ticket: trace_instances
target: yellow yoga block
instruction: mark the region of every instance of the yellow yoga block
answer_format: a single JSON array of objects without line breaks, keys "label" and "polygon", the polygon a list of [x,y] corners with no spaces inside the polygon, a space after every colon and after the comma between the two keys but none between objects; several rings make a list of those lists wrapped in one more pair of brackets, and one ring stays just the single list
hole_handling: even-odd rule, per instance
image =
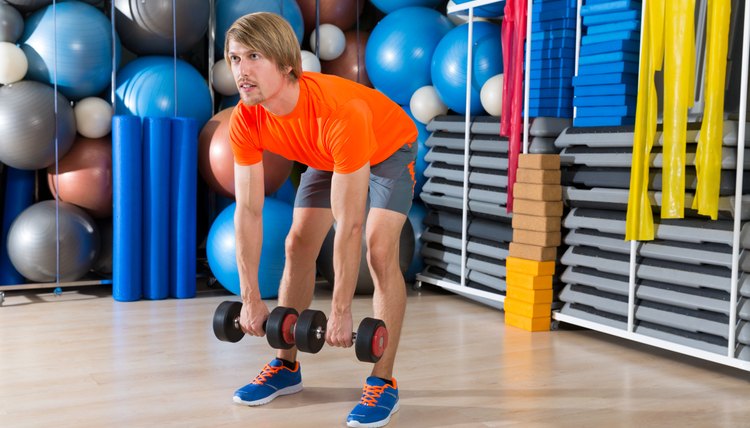
[{"label": "yellow yoga block", "polygon": [[505,324],[532,332],[539,331],[549,331],[551,322],[551,317],[530,318],[515,314],[505,311]]},{"label": "yellow yoga block", "polygon": [[508,288],[514,287],[537,290],[546,289],[552,289],[552,275],[546,275],[542,276],[538,275],[532,275],[521,273],[514,271],[508,270],[506,265],[506,284]]},{"label": "yellow yoga block", "polygon": [[529,318],[550,317],[551,315],[551,303],[529,303],[507,297],[504,301],[504,309],[506,313],[511,313]]},{"label": "yellow yoga block", "polygon": [[543,303],[551,304],[553,300],[553,289],[548,289],[536,290],[517,287],[506,287],[506,297],[528,303],[538,304]]},{"label": "yellow yoga block", "polygon": [[529,275],[542,276],[549,276],[554,275],[555,269],[555,261],[538,261],[514,257],[506,257],[506,270]]}]

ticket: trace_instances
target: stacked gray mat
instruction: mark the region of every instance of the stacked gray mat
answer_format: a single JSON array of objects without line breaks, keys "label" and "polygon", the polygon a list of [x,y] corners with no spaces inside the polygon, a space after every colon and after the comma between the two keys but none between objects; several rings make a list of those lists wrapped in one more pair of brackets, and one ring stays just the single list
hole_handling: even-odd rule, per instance
[{"label": "stacked gray mat", "polygon": [[[748,203],[744,203],[740,213],[735,213],[734,204],[737,140],[736,123],[726,122],[724,140],[718,221],[712,221],[688,209],[684,220],[660,220],[658,210],[661,200],[661,139],[659,131],[651,158],[650,195],[654,208],[655,240],[636,242],[634,332],[673,343],[727,356],[730,315],[730,295],[732,258],[733,220],[736,214],[742,221],[739,261],[739,275],[735,357],[750,362],[750,233]],[[558,137],[555,144],[560,150],[563,173],[563,198],[569,210],[563,220],[564,242],[568,247],[561,259],[564,269],[560,278],[565,285],[558,298],[565,303],[560,312],[573,317],[623,330],[627,328],[631,242],[624,241],[633,135],[633,126],[593,128],[569,128]],[[688,131],[688,161],[685,206],[690,208],[696,182],[693,160],[700,126],[691,124]],[[749,181],[742,184],[743,203],[750,193]],[[745,176],[750,165],[747,151],[745,157]]]},{"label": "stacked gray mat", "polygon": [[[467,230],[467,254],[465,284],[469,287],[503,296],[505,292],[505,261],[512,236],[511,215],[506,212],[507,195],[508,139],[499,135],[499,118],[486,116],[474,118],[470,125]],[[465,128],[465,116],[438,116],[426,126],[431,135],[426,142],[429,150],[424,159],[428,164],[425,173],[427,180],[420,195],[429,210],[424,222],[422,254],[426,267],[421,275],[460,284],[461,266]],[[563,119],[538,118],[530,129],[537,135],[531,144],[540,152],[554,150],[554,139],[571,121]],[[464,294],[464,296],[498,308],[502,307],[501,303]]]}]

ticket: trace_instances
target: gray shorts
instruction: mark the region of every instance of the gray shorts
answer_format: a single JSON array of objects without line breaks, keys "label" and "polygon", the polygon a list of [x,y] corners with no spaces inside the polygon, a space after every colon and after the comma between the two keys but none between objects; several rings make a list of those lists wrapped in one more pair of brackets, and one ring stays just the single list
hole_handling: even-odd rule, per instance
[{"label": "gray shorts", "polygon": [[[369,193],[369,207],[386,209],[408,215],[412,202],[415,182],[414,167],[418,147],[418,143],[414,142],[403,146],[386,159],[370,168]],[[332,172],[308,168],[301,176],[295,200],[295,207],[306,208],[331,208],[331,188]]]}]

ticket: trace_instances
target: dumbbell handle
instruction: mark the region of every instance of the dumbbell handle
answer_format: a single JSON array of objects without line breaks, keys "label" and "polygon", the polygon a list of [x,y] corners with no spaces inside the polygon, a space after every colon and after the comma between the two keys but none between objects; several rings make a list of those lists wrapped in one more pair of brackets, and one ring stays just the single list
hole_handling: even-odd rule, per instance
[{"label": "dumbbell handle", "polygon": [[[324,337],[326,331],[324,328],[320,327],[318,327],[317,329],[316,327],[315,334],[317,339],[320,339]],[[352,332],[352,339],[353,341],[356,340],[357,334],[356,332]]]},{"label": "dumbbell handle", "polygon": [[[240,323],[240,318],[239,316],[235,318],[233,322],[234,327],[239,330],[242,330]],[[267,321],[266,319],[263,323],[263,328],[264,332],[266,329]]]}]

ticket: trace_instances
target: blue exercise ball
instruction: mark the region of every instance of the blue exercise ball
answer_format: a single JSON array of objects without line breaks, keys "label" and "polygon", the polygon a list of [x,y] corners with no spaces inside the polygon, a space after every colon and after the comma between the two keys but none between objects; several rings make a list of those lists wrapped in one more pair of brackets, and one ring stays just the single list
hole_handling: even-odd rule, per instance
[{"label": "blue exercise ball", "polygon": [[[123,67],[116,75],[115,108],[117,114],[128,114],[143,117],[190,117],[196,119],[200,129],[212,117],[212,102],[208,86],[204,78],[193,66],[182,60],[176,60],[176,68],[174,58],[163,56],[146,56],[134,60]],[[175,94],[175,75],[177,80],[177,86]]]},{"label": "blue exercise ball", "polygon": [[22,15],[17,9],[10,5],[5,3],[0,3],[0,42],[7,42],[14,43],[22,36],[24,27],[24,21]]},{"label": "blue exercise ball", "polygon": [[[285,263],[285,240],[292,224],[293,207],[289,204],[266,196],[263,211],[263,238],[258,277],[261,298],[274,298],[278,296],[278,290]],[[209,232],[206,245],[207,256],[210,269],[218,281],[228,290],[237,295],[241,293],[236,257],[236,251],[234,218],[236,203],[232,203],[219,214],[212,225]]]},{"label": "blue exercise ball", "polygon": [[436,10],[422,7],[409,7],[397,10],[385,16],[376,26],[371,33],[366,46],[365,55],[365,63],[369,78],[374,87],[382,92],[394,101],[401,105],[409,104],[412,94],[420,87],[431,84],[430,67],[434,50],[440,41],[453,27],[451,21]]},{"label": "blue exercise ball", "polygon": [[[76,101],[86,97],[98,95],[110,85],[113,66],[113,40],[110,20],[97,8],[82,2],[70,1],[48,6],[35,12],[27,18],[23,34],[20,40],[21,47],[26,55],[28,62],[27,78],[54,85],[56,79],[58,91],[71,100]],[[114,50],[115,63],[119,63],[119,41],[115,37]]]},{"label": "blue exercise ball", "polygon": [[426,129],[426,125],[418,121],[412,114],[409,106],[402,106],[417,128],[418,132],[417,142],[418,146],[417,156],[415,162],[415,176],[414,199],[419,200],[419,196],[426,181],[427,180],[424,174],[428,165],[424,158],[429,150],[425,144],[431,133]]},{"label": "blue exercise ball", "polygon": [[435,8],[441,4],[442,0],[371,0],[371,3],[379,10],[387,14],[399,9],[409,7],[420,7]]},{"label": "blue exercise ball", "polygon": [[216,28],[215,49],[217,57],[222,57],[224,52],[225,38],[227,31],[236,20],[244,15],[256,12],[270,12],[283,16],[290,24],[293,29],[301,45],[304,35],[304,23],[301,9],[295,0],[247,0],[243,1],[231,0],[217,0],[216,5]]},{"label": "blue exercise ball", "polygon": [[422,245],[421,236],[424,230],[424,226],[423,221],[427,214],[427,210],[422,202],[414,201],[408,215],[408,220],[414,233],[414,244],[411,262],[404,276],[407,282],[412,282],[416,280],[416,275],[424,270],[425,265],[421,252]]},{"label": "blue exercise ball", "polygon": [[[468,45],[468,24],[463,24],[450,31],[438,44],[432,59],[431,73],[433,86],[444,103],[452,110],[461,114],[466,114],[466,92]],[[481,104],[480,95],[481,88],[490,77],[503,72],[501,33],[500,26],[486,21],[474,22],[473,41],[471,95],[471,102],[470,111],[472,115],[482,114],[484,110]]]}]

